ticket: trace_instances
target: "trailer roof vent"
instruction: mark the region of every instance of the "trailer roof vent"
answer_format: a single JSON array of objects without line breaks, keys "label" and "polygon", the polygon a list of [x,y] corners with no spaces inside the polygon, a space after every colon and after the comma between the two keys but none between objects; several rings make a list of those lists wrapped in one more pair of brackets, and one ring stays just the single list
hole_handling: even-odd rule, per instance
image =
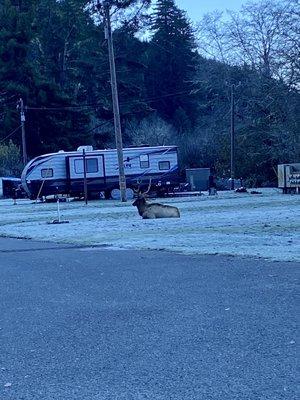
[{"label": "trailer roof vent", "polygon": [[59,150],[58,153],[64,153],[66,151],[62,150]]},{"label": "trailer roof vent", "polygon": [[93,146],[89,145],[84,145],[86,146],[79,146],[77,149],[77,151],[81,151],[81,153],[84,149],[87,153],[87,151],[93,151]]}]

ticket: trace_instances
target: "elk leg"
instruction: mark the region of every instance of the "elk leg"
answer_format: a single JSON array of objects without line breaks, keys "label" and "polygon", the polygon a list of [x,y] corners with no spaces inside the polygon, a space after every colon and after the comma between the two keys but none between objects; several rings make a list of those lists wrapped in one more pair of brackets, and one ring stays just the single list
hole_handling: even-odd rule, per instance
[{"label": "elk leg", "polygon": [[143,219],[155,219],[156,217],[154,213],[148,212],[144,212],[142,216]]}]

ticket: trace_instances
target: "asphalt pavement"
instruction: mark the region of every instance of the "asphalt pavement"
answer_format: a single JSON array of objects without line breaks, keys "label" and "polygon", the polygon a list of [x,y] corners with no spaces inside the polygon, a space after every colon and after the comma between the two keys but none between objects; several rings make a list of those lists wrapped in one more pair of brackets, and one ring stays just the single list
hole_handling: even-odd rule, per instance
[{"label": "asphalt pavement", "polygon": [[297,398],[296,385],[297,274],[299,277],[299,263],[271,262],[259,259],[218,256],[189,256],[163,251],[119,251],[101,248],[85,248],[13,239],[0,239],[0,400],[197,400],[291,400]]}]

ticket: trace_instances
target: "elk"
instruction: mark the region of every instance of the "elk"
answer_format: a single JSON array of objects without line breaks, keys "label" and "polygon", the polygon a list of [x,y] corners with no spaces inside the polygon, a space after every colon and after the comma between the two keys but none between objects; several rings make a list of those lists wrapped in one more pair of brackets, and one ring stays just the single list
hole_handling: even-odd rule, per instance
[{"label": "elk", "polygon": [[138,195],[137,199],[133,203],[132,205],[137,207],[139,215],[144,219],[168,218],[180,218],[180,213],[178,208],[173,206],[165,205],[157,203],[147,203],[145,196],[149,193],[151,186],[151,178],[149,184],[147,191],[143,193],[139,190],[135,191]]}]

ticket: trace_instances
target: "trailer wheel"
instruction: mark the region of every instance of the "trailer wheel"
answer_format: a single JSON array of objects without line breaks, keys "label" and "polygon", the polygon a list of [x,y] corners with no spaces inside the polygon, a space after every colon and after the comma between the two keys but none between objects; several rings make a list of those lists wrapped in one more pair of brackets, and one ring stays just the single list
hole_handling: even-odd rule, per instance
[{"label": "trailer wheel", "polygon": [[111,190],[110,195],[113,200],[120,200],[121,196],[120,195],[120,189],[116,188],[115,188]]},{"label": "trailer wheel", "polygon": [[132,200],[134,197],[134,192],[132,188],[127,188],[126,190],[126,194],[127,200]]},{"label": "trailer wheel", "polygon": [[[121,196],[120,189],[116,188],[115,188],[111,190],[110,195],[112,199],[116,200],[120,200]],[[126,191],[126,196],[127,200],[132,200],[134,197],[134,193],[132,189],[131,188],[127,188]]]}]

